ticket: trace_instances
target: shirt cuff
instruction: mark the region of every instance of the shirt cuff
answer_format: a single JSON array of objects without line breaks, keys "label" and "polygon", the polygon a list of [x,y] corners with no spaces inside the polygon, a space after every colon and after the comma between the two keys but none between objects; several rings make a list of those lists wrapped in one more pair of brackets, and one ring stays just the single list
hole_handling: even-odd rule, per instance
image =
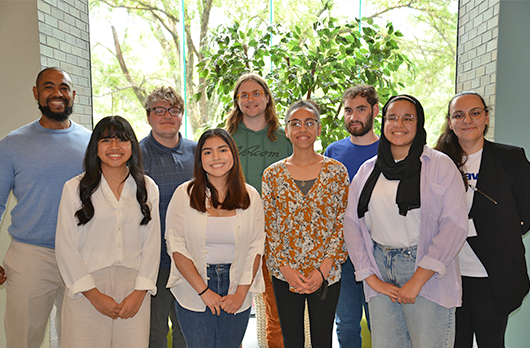
[{"label": "shirt cuff", "polygon": [[96,286],[93,276],[89,274],[87,275],[76,282],[75,282],[69,290],[69,294],[70,298],[75,299],[80,297],[83,295],[80,293],[90,290],[97,287]]},{"label": "shirt cuff", "polygon": [[418,263],[418,267],[422,267],[422,268],[436,272],[435,277],[439,279],[444,278],[447,272],[447,269],[445,265],[441,262],[430,257],[426,256],[424,256],[422,260]]},{"label": "shirt cuff", "polygon": [[147,278],[141,276],[137,276],[135,283],[135,290],[144,290],[148,291],[152,296],[156,295],[157,290],[156,286],[153,281]]}]

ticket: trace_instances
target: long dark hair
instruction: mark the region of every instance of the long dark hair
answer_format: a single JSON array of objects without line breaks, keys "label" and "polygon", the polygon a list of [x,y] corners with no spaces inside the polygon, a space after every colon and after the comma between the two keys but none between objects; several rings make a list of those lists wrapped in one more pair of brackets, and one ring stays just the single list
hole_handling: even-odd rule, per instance
[{"label": "long dark hair", "polygon": [[[206,212],[206,188],[210,190],[210,197],[213,207],[226,210],[241,209],[247,209],[250,205],[250,198],[247,191],[243,173],[241,167],[238,151],[235,142],[228,132],[223,129],[218,128],[207,130],[202,134],[198,142],[195,156],[194,171],[194,177],[187,189],[190,197],[190,206],[195,209],[201,212]],[[226,196],[221,204],[219,200],[218,192],[208,179],[207,173],[203,168],[201,155],[205,142],[211,137],[219,137],[228,145],[231,151],[233,159],[233,166],[230,170],[227,179],[227,191]]]},{"label": "long dark hair", "polygon": [[120,116],[107,116],[99,121],[94,129],[85,154],[84,163],[85,173],[82,178],[79,185],[79,194],[82,206],[75,214],[79,226],[88,223],[94,216],[95,210],[91,200],[92,194],[96,191],[100,184],[101,180],[101,161],[98,155],[98,143],[100,139],[117,138],[123,140],[130,141],[132,148],[132,154],[127,163],[129,170],[129,175],[131,175],[136,183],[137,189],[136,197],[143,215],[140,225],[146,225],[151,219],[151,211],[147,199],[147,192],[143,168],[140,148],[135,133],[128,121]]},{"label": "long dark hair", "polygon": [[[452,102],[459,97],[467,95],[473,95],[479,97],[484,106],[486,113],[488,113],[489,109],[485,102],[484,98],[476,92],[472,91],[466,91],[458,93],[452,97],[448,104],[448,107],[446,116],[446,120],[443,131],[438,140],[435,149],[445,153],[452,159],[461,173],[463,178],[464,184],[467,190],[467,179],[464,172],[464,167],[466,160],[467,153],[464,150],[460,144],[458,138],[454,132],[449,126],[450,118],[450,110]],[[488,128],[487,123],[484,130],[484,135],[486,135]]]},{"label": "long dark hair", "polygon": [[279,129],[280,124],[276,110],[275,103],[267,83],[263,78],[256,74],[252,73],[248,73],[241,76],[236,83],[233,92],[233,107],[227,118],[226,124],[226,128],[230,134],[234,134],[243,118],[243,114],[239,107],[237,95],[238,94],[238,90],[242,83],[250,80],[257,83],[262,87],[264,92],[269,96],[269,101],[266,107],[265,114],[265,119],[268,125],[267,136],[273,142],[277,141],[277,137],[274,133]]}]

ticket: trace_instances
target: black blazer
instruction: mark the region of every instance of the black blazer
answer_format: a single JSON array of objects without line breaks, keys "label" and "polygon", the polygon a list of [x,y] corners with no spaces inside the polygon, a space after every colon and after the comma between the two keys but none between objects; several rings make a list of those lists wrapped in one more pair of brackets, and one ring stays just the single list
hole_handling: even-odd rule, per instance
[{"label": "black blazer", "polygon": [[506,316],[520,306],[530,287],[530,283],[525,260],[525,248],[521,237],[530,229],[530,165],[522,148],[485,141],[482,156],[477,183],[477,188],[495,200],[497,205],[479,192],[475,192],[472,207],[468,216],[473,219],[477,232],[477,236],[466,238],[470,245],[486,269],[493,289],[500,314]]}]

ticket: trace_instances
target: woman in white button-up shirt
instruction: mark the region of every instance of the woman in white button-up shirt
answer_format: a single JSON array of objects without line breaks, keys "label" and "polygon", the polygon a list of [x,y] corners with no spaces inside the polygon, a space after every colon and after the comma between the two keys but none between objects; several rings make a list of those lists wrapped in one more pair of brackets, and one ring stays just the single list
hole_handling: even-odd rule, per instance
[{"label": "woman in white button-up shirt", "polygon": [[264,286],[260,263],[265,238],[263,208],[260,196],[254,188],[245,183],[236,146],[231,136],[224,129],[213,129],[205,132],[199,140],[196,154],[193,180],[182,185],[175,192],[167,209],[166,236],[168,251],[174,260],[168,285],[177,300],[176,305],[177,316],[188,347],[233,348],[240,346],[248,323],[253,293],[264,292]]},{"label": "woman in white button-up shirt", "polygon": [[147,347],[149,334],[150,294],[156,294],[156,279],[159,263],[160,226],[158,208],[158,189],[154,181],[143,174],[139,145],[133,130],[128,122],[120,116],[111,116],[103,119],[96,125],[86,152],[84,162],[85,172],[67,182],[64,187],[59,209],[56,238],[56,255],[59,269],[68,293],[63,302],[61,339],[63,347],[104,347],[111,343],[111,347]]}]

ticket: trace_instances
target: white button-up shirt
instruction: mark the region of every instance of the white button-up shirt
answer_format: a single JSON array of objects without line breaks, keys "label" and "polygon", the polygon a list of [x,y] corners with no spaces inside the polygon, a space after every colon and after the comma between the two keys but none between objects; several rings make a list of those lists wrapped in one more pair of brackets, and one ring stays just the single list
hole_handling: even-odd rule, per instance
[{"label": "white button-up shirt", "polygon": [[159,265],[160,243],[159,196],[158,188],[152,179],[145,177],[149,205],[151,210],[151,219],[147,225],[140,225],[143,215],[136,197],[136,183],[130,175],[126,180],[119,200],[117,199],[103,176],[99,186],[91,197],[95,212],[93,218],[84,225],[78,226],[78,221],[74,214],[81,206],[79,195],[79,183],[84,173],[67,182],[64,187],[59,208],[56,236],[56,256],[60,272],[71,298],[81,297],[81,292],[97,287],[91,273],[112,266],[121,266],[138,271],[134,290],[146,290],[156,295],[156,281]]},{"label": "white button-up shirt", "polygon": [[[235,241],[234,259],[230,269],[230,282],[228,294],[234,294],[239,285],[251,285],[246,297],[241,307],[236,313],[240,313],[250,307],[254,293],[261,293],[265,291],[261,264],[253,280],[253,266],[256,255],[263,255],[265,238],[263,204],[257,191],[247,183],[246,187],[250,197],[250,205],[246,210],[236,209],[237,222],[234,229]],[[196,210],[190,206],[190,198],[187,192],[189,181],[177,188],[168,206],[166,222],[166,234],[167,250],[171,257],[174,252],[178,252],[193,262],[200,276],[207,284],[206,241],[206,229],[208,221],[208,214]],[[175,262],[172,262],[170,277],[167,285],[181,306],[189,310],[201,312],[205,310],[206,306],[198,294],[177,269]]]}]

